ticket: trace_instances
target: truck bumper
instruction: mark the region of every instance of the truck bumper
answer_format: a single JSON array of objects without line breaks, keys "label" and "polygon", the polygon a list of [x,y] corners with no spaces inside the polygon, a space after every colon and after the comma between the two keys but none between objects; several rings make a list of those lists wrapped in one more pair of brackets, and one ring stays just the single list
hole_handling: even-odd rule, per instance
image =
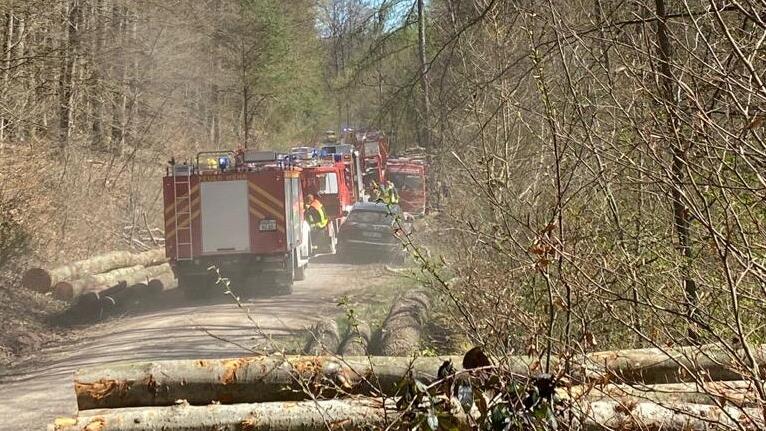
[{"label": "truck bumper", "polygon": [[231,278],[246,278],[265,273],[281,273],[289,270],[289,254],[280,253],[271,255],[241,255],[219,256],[202,256],[189,261],[180,261],[174,262],[173,267],[176,277],[214,277],[216,268],[222,277]]}]

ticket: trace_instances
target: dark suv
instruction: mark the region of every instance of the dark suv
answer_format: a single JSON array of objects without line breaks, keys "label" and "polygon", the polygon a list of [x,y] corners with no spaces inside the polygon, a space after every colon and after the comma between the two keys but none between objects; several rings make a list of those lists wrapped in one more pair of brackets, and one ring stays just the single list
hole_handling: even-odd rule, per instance
[{"label": "dark suv", "polygon": [[[394,205],[390,207],[381,203],[366,202],[355,204],[340,229],[338,235],[338,254],[341,259],[346,260],[352,257],[366,255],[393,256],[399,258],[403,255],[402,243],[395,233],[399,226],[408,233],[412,229],[409,217],[402,212],[399,206]],[[398,218],[400,225],[396,225]]]}]

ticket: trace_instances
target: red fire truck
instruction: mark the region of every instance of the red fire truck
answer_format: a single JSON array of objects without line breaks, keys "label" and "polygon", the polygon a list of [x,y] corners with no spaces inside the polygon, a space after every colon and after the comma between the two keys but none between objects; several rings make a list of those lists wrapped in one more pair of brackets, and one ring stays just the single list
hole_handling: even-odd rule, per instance
[{"label": "red fire truck", "polygon": [[293,281],[304,279],[309,256],[309,228],[302,211],[303,190],[300,178],[301,169],[285,162],[282,156],[274,152],[240,151],[238,152],[210,152],[198,153],[195,164],[177,164],[172,161],[163,180],[166,252],[182,289],[192,296],[202,296],[216,289],[214,275],[207,269],[215,265],[220,271],[221,275],[230,279],[234,288],[247,293],[266,285],[276,285],[281,293],[291,294]]},{"label": "red fire truck", "polygon": [[363,180],[365,187],[369,189],[373,181],[378,184],[386,180],[386,168],[389,148],[388,139],[381,130],[366,130],[350,131],[346,135],[359,153],[362,167]]},{"label": "red fire truck", "polygon": [[315,157],[296,161],[302,169],[301,174],[301,180],[304,193],[311,193],[319,199],[330,222],[324,232],[312,234],[312,248],[321,253],[335,254],[337,241],[336,235],[348,212],[354,203],[365,199],[364,192],[359,171],[359,160],[354,152],[329,152],[338,148],[329,149],[324,147],[319,151],[315,151]]},{"label": "red fire truck", "polygon": [[426,185],[427,171],[425,162],[418,158],[394,158],[388,159],[386,170],[387,174],[387,180],[391,181],[394,185],[399,194],[400,200],[399,204],[403,211],[415,215],[424,215],[426,207]]}]

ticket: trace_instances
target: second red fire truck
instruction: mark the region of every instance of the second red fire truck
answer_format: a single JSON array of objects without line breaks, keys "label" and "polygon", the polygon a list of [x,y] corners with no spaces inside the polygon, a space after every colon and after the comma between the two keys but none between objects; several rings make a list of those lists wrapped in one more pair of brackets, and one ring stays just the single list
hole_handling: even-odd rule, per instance
[{"label": "second red fire truck", "polygon": [[204,296],[215,288],[215,276],[210,267],[218,268],[223,276],[229,278],[235,288],[242,291],[257,290],[266,286],[276,286],[281,293],[287,294],[292,291],[293,281],[304,279],[310,253],[309,227],[304,218],[302,206],[304,197],[300,175],[302,170],[275,152],[242,151],[238,152],[208,152],[198,154],[194,164],[171,164],[163,181],[165,209],[165,246],[180,287],[191,296]]}]

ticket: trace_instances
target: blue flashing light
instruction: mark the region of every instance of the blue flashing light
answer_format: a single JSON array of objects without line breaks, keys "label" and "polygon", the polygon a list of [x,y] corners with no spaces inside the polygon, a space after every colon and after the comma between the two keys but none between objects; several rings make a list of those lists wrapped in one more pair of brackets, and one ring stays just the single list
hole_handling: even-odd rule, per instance
[{"label": "blue flashing light", "polygon": [[228,157],[222,156],[224,157],[219,157],[218,162],[219,169],[224,172],[229,166],[230,162]]}]

